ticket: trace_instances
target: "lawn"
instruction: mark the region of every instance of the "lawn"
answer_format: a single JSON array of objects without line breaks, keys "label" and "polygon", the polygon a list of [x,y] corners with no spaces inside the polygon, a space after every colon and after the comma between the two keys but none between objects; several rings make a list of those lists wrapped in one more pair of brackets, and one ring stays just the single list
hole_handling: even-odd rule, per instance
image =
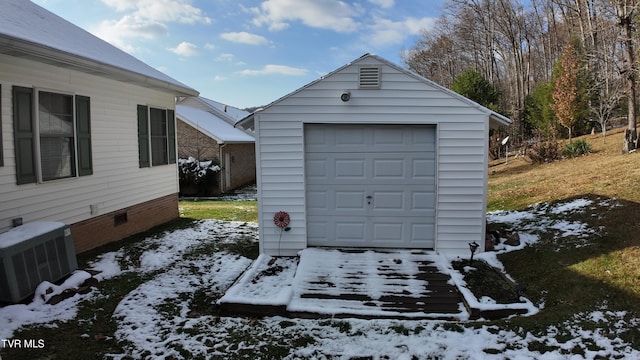
[{"label": "lawn", "polygon": [[257,222],[257,202],[248,200],[244,201],[202,200],[203,201],[185,200],[180,200],[179,207],[180,216],[184,218],[199,219],[215,219],[229,221],[238,221]]},{"label": "lawn", "polygon": [[496,255],[507,273],[526,288],[526,294],[541,310],[534,316],[464,322],[337,319],[314,320],[277,318],[251,319],[220,316],[215,302],[257,255],[256,202],[180,201],[181,219],[154,230],[78,256],[81,269],[99,271],[100,284],[93,292],[47,307],[25,304],[29,319],[20,318],[0,307],[0,321],[6,321],[0,332],[16,339],[45,339],[45,349],[2,349],[0,355],[5,359],[78,359],[97,358],[120,359],[154,358],[271,359],[293,358],[323,359],[434,358],[457,359],[551,358],[627,358],[640,356],[640,220],[640,193],[636,187],[640,174],[633,165],[640,161],[639,154],[620,155],[622,135],[613,131],[604,145],[599,137],[587,137],[596,152],[587,156],[534,166],[522,159],[497,160],[489,166],[489,227],[507,236],[517,233],[526,246]]}]

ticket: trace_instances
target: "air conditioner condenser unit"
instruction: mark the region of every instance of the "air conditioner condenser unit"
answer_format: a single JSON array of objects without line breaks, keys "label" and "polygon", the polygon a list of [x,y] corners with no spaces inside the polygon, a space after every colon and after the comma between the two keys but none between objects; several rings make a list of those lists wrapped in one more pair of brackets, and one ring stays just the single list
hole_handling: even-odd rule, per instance
[{"label": "air conditioner condenser unit", "polygon": [[27,223],[0,234],[0,301],[16,303],[21,301],[33,294],[38,285],[44,281],[56,282],[77,269],[77,263],[73,241],[69,226],[59,222],[48,222],[44,221]]}]

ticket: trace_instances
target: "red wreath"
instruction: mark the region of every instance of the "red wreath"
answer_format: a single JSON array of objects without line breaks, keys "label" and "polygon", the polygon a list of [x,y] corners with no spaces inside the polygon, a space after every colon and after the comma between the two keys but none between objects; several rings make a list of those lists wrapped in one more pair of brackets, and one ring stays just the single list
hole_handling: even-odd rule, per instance
[{"label": "red wreath", "polygon": [[290,217],[288,213],[283,211],[280,211],[275,214],[273,219],[274,223],[277,227],[282,229],[287,228],[290,222]]}]

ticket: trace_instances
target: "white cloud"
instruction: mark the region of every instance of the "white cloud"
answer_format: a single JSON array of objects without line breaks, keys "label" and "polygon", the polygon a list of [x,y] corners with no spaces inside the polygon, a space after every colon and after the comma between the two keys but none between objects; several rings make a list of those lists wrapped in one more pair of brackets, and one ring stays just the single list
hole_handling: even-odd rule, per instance
[{"label": "white cloud", "polygon": [[214,77],[214,81],[223,81],[228,79],[227,77],[219,75],[217,75]]},{"label": "white cloud", "polygon": [[215,58],[216,61],[223,62],[232,62],[234,58],[234,54],[224,53]]},{"label": "white cloud", "polygon": [[369,0],[369,2],[375,5],[379,6],[383,8],[392,8],[394,5],[395,4],[395,0]]},{"label": "white cloud", "polygon": [[201,23],[209,24],[212,20],[199,9],[190,4],[191,0],[101,0],[108,6],[119,12],[125,13],[120,20],[105,20],[92,30],[95,35],[130,53],[137,50],[127,41],[136,38],[155,39],[169,32],[168,23],[176,22],[188,24]]},{"label": "white cloud", "polygon": [[101,22],[96,28],[92,29],[92,33],[101,38],[128,52],[136,52],[135,48],[126,42],[126,38],[141,37],[147,39],[154,39],[164,35],[168,32],[167,26],[163,23],[134,16],[127,15],[117,21],[113,20],[106,20]]},{"label": "white cloud", "polygon": [[219,36],[226,40],[233,42],[246,44],[253,45],[263,45],[268,43],[268,40],[264,37],[256,34],[252,34],[247,32],[227,32],[229,33],[224,33]]},{"label": "white cloud", "polygon": [[274,74],[296,76],[302,76],[307,74],[308,70],[300,68],[291,67],[283,65],[274,65],[270,64],[265,66],[259,70],[252,70],[248,69],[238,72],[239,74],[244,75],[252,76],[261,75],[267,75]]},{"label": "white cloud", "polygon": [[174,48],[170,48],[169,50],[179,55],[188,57],[197,55],[197,49],[198,49],[196,45],[188,42],[183,41],[178,45]]},{"label": "white cloud", "polygon": [[253,23],[258,26],[266,25],[272,31],[282,30],[288,27],[290,21],[300,21],[304,24],[311,27],[331,30],[346,33],[355,31],[358,25],[354,18],[357,14],[356,8],[351,7],[347,2],[336,0],[326,0],[322,1],[312,0],[267,0],[262,2],[260,8],[252,8],[248,11],[254,14]]},{"label": "white cloud", "polygon": [[204,47],[206,48],[204,49],[210,49],[208,50],[214,49],[217,47],[214,44],[206,43]]},{"label": "white cloud", "polygon": [[120,12],[133,11],[133,15],[158,21],[176,22],[192,24],[195,23],[211,23],[211,19],[203,14],[202,10],[191,5],[191,0],[101,0],[108,6]]},{"label": "white cloud", "polygon": [[374,18],[374,23],[370,27],[372,31],[371,35],[368,36],[368,42],[377,47],[381,47],[398,44],[401,44],[407,36],[419,34],[424,29],[430,28],[434,25],[436,18],[425,17],[420,19],[412,18],[408,18],[402,21],[394,21],[382,18]]}]

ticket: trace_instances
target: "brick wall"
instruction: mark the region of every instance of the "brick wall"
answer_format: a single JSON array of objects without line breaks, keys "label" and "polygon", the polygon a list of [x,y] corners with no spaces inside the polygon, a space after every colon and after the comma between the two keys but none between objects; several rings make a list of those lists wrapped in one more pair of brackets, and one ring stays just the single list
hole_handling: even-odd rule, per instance
[{"label": "brick wall", "polygon": [[198,160],[214,160],[218,161],[220,155],[218,143],[213,139],[191,126],[180,120],[177,120],[178,155],[179,158],[187,158],[191,155]]},{"label": "brick wall", "polygon": [[255,183],[256,181],[255,143],[245,143],[243,144],[228,144],[223,148],[223,152],[230,154],[230,169],[224,169],[224,171],[230,171],[231,175],[231,180],[230,184],[227,184],[227,191],[232,190],[245,185]]},{"label": "brick wall", "polygon": [[72,224],[70,227],[74,241],[76,253],[81,253],[111,242],[116,241],[146,230],[179,217],[178,204],[178,194],[173,194],[167,196],[119,210],[119,211],[97,216],[87,220]]}]

